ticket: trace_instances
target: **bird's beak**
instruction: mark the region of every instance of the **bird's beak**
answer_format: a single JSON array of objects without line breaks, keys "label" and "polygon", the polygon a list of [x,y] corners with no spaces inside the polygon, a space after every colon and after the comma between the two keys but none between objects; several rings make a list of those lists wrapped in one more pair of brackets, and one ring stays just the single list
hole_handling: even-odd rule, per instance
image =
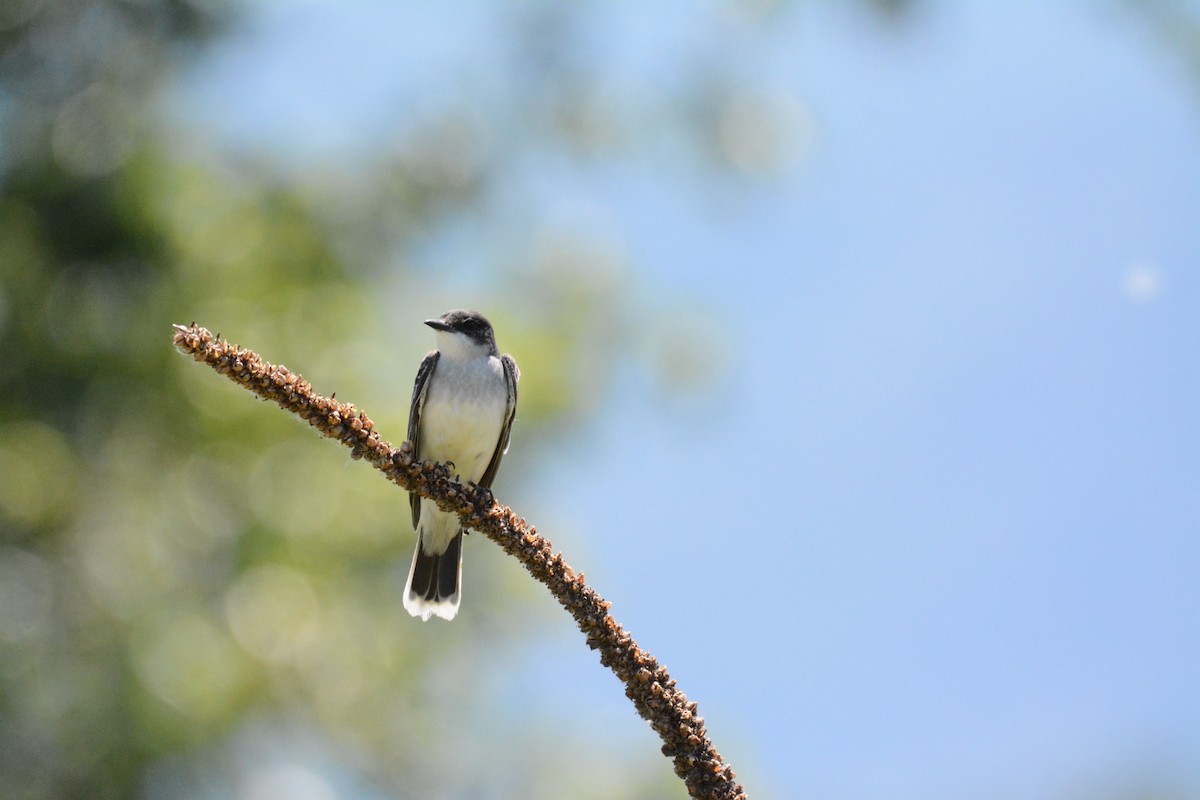
[{"label": "bird's beak", "polygon": [[429,319],[431,320],[426,320],[424,324],[438,331],[448,331],[452,330],[451,327],[439,319]]}]

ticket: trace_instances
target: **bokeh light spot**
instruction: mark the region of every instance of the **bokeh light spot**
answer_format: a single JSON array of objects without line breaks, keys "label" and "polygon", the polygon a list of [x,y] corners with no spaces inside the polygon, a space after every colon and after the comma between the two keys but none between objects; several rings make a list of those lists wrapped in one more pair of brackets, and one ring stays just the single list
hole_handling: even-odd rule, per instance
[{"label": "bokeh light spot", "polygon": [[[213,267],[245,267],[244,261],[252,255],[263,239],[265,222],[262,209],[247,192],[240,177],[226,169],[215,168],[209,172],[185,171],[180,177],[180,183],[169,207],[168,220],[175,243],[198,278],[208,281]],[[239,273],[238,278],[252,282],[262,280],[257,274],[243,275]]]},{"label": "bokeh light spot", "polygon": [[813,118],[807,107],[790,94],[782,91],[735,92],[718,109],[717,140],[721,151],[731,164],[745,173],[767,175],[782,173],[807,156],[813,138]]},{"label": "bokeh light spot", "polygon": [[272,764],[262,766],[249,775],[239,793],[240,800],[277,800],[277,798],[289,798],[293,800],[336,800],[337,794],[327,780],[309,769],[293,764]]},{"label": "bokeh light spot", "polygon": [[157,620],[137,638],[134,648],[134,669],[142,684],[153,694],[184,714],[198,718],[210,718],[222,715],[234,695],[234,689],[240,681],[240,670],[236,650],[226,636],[208,620],[198,615],[187,613],[170,613]]},{"label": "bokeh light spot", "polygon": [[427,186],[455,189],[462,188],[477,178],[484,161],[485,149],[480,132],[470,119],[461,115],[450,114],[444,118],[433,121],[417,131],[400,147],[399,161],[419,181]]},{"label": "bokeh light spot", "polygon": [[69,505],[68,501],[72,491],[74,470],[68,455],[70,451],[65,438],[54,428],[40,423],[26,422],[12,424],[0,429],[0,463],[0,509],[8,518],[27,524],[44,524],[56,520]]},{"label": "bokeh light spot", "polygon": [[55,157],[63,168],[83,177],[99,177],[110,173],[122,165],[132,153],[136,144],[133,105],[118,89],[101,83],[95,83],[68,99],[59,112],[53,127],[51,142]]},{"label": "bokeh light spot", "polygon": [[1157,265],[1150,262],[1142,261],[1130,265],[1125,273],[1123,281],[1123,289],[1126,296],[1130,301],[1139,304],[1148,303],[1157,298],[1163,289],[1163,278],[1161,270]]},{"label": "bokeh light spot", "polygon": [[226,595],[226,615],[235,638],[247,651],[264,660],[277,663],[290,660],[314,641],[317,631],[316,616],[318,611],[316,594],[307,578],[298,572],[284,566],[271,564],[255,568],[240,577]]},{"label": "bokeh light spot", "polygon": [[314,438],[301,441],[291,440],[282,442],[266,451],[253,468],[250,480],[253,494],[260,499],[251,509],[262,523],[289,536],[300,537],[327,532],[341,510],[341,499],[336,493],[312,491],[311,482],[313,475],[319,473],[327,467],[328,454]]}]

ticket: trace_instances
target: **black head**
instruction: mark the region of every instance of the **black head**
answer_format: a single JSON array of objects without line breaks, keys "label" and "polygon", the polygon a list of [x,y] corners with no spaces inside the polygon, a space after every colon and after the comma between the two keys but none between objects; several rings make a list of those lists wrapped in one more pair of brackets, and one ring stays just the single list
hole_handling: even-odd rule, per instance
[{"label": "black head", "polygon": [[446,312],[438,319],[425,320],[425,324],[439,331],[456,332],[464,335],[481,345],[487,346],[490,350],[495,351],[496,347],[493,329],[489,321],[481,314],[475,311],[457,309]]}]

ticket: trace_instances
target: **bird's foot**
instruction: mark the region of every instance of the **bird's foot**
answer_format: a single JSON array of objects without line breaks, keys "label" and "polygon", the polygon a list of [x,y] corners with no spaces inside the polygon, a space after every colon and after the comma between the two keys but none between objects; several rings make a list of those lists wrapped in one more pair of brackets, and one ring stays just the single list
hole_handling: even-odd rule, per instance
[{"label": "bird's foot", "polygon": [[482,486],[472,482],[467,485],[480,495],[483,502],[483,507],[490,507],[496,503],[494,495],[492,491],[489,487]]}]

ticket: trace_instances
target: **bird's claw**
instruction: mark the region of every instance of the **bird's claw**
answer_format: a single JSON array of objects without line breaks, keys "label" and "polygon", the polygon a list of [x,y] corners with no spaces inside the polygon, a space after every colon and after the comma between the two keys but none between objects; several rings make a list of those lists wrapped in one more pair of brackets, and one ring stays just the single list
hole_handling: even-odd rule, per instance
[{"label": "bird's claw", "polygon": [[490,488],[479,484],[473,481],[468,481],[467,485],[470,490],[478,495],[482,500],[484,506],[490,506],[495,503],[494,495]]}]

